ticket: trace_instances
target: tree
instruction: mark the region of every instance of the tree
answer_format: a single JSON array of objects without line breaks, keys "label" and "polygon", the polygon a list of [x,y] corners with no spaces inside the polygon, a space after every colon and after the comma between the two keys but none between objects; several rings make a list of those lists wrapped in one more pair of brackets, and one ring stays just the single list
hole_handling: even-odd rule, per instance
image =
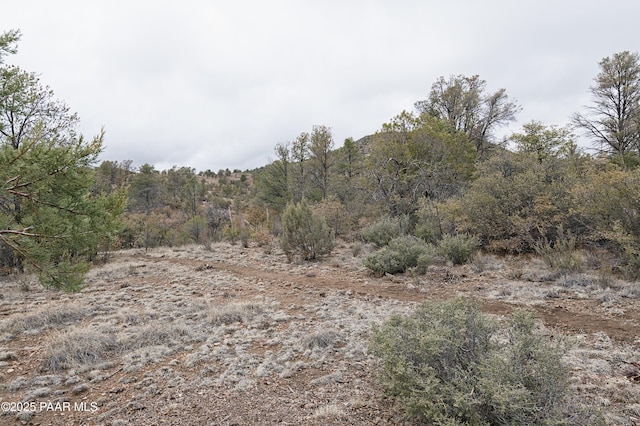
[{"label": "tree", "polygon": [[533,154],[541,163],[546,159],[550,157],[568,155],[576,151],[577,147],[571,129],[568,127],[546,126],[540,122],[534,120],[523,125],[522,129],[522,133],[513,133],[510,138],[516,145],[518,151],[522,153]]},{"label": "tree", "polygon": [[206,242],[208,237],[207,234],[207,220],[201,216],[195,216],[190,219],[184,224],[184,231],[194,242],[199,243]]},{"label": "tree", "polygon": [[280,238],[281,247],[290,261],[298,254],[304,260],[313,260],[320,256],[330,254],[335,245],[334,232],[328,227],[324,218],[314,213],[304,198],[300,203],[296,204],[289,203],[282,216],[282,234]]},{"label": "tree", "polygon": [[128,187],[130,176],[132,173],[132,160],[126,160],[122,162],[105,160],[101,163],[96,170],[95,184],[92,190],[93,194],[110,194],[117,190],[121,190]]},{"label": "tree", "polygon": [[414,213],[417,209],[419,200],[426,197],[436,199],[455,194],[471,177],[474,169],[474,146],[463,133],[450,130],[444,121],[427,115],[417,118],[405,111],[383,126],[382,131],[377,134],[373,141],[370,154],[367,159],[368,180],[373,200],[383,203],[390,214],[395,216]]},{"label": "tree", "polygon": [[537,241],[544,240],[555,242],[561,234],[561,228],[576,235],[584,231],[576,221],[576,214],[571,190],[583,174],[579,159],[571,157],[566,158],[550,156],[541,161],[530,154],[514,153],[504,150],[477,165],[477,176],[462,193],[460,197],[447,199],[438,205],[443,228],[447,232],[465,233],[479,237],[484,248],[492,251],[515,253],[532,252]]},{"label": "tree", "polygon": [[24,71],[15,66],[0,67],[0,143],[9,143],[14,149],[18,149],[23,139],[38,125],[38,132],[46,139],[71,140],[77,137],[75,130],[79,122],[78,116],[70,111],[69,107],[63,102],[55,99],[53,91],[48,87],[41,85],[36,74]]},{"label": "tree", "polygon": [[275,150],[278,161],[279,159],[282,163],[284,168],[283,173],[285,180],[288,180],[289,166],[291,159],[291,154],[289,150],[289,143],[280,143],[276,145]]},{"label": "tree", "polygon": [[371,200],[375,202],[382,203],[389,212],[395,216],[411,212],[415,205],[416,198],[411,196],[416,194],[416,187],[411,166],[416,160],[411,151],[413,130],[417,127],[417,120],[413,114],[406,111],[391,119],[390,123],[383,124],[382,129],[372,138],[370,152],[366,160],[366,167]]},{"label": "tree", "polygon": [[328,195],[330,172],[333,162],[333,156],[334,142],[330,127],[320,125],[313,127],[310,137],[309,151],[310,153],[310,174],[314,187],[320,191],[321,199],[325,199]]},{"label": "tree", "polygon": [[363,198],[366,193],[362,180],[364,168],[364,154],[352,138],[346,138],[342,147],[334,151],[335,159],[335,172],[331,181],[333,190],[342,203],[347,207],[349,212],[353,214],[359,212],[365,204]]},{"label": "tree", "polygon": [[56,140],[48,140],[36,127],[23,138],[24,143],[16,150],[9,143],[0,144],[0,244],[9,249],[19,266],[38,271],[42,284],[74,291],[82,285],[82,278],[88,267],[87,261],[93,258],[101,244],[113,243],[117,237],[119,226],[118,216],[124,209],[125,199],[122,193],[117,192],[107,196],[91,196],[94,175],[91,167],[101,150],[103,138],[101,134],[88,143],[81,137],[74,141],[60,142]]},{"label": "tree", "polygon": [[418,128],[413,133],[417,145],[414,156],[418,159],[415,165],[417,181],[420,186],[422,196],[436,200],[455,195],[471,178],[475,169],[474,160],[473,144],[459,132],[449,133],[442,121],[431,117],[423,117]]},{"label": "tree", "polygon": [[587,108],[586,114],[574,114],[573,119],[574,123],[585,131],[593,140],[607,151],[621,157],[635,149],[637,154],[640,154],[640,54],[624,51],[615,54],[611,57],[605,57],[600,63],[600,72],[595,79],[595,85],[589,89],[594,103]]},{"label": "tree", "polygon": [[600,161],[592,161],[583,172],[583,179],[572,188],[571,198],[575,200],[573,210],[578,214],[580,222],[584,224],[587,231],[580,234],[593,241],[608,242],[626,258],[627,264],[626,272],[630,274],[629,278],[636,279],[640,278],[640,168],[623,168],[616,164]]},{"label": "tree", "polygon": [[132,178],[129,190],[129,209],[133,211],[142,212],[150,214],[152,209],[159,205],[160,200],[160,196],[162,189],[160,179],[160,175],[153,165],[147,164],[143,164],[140,168],[137,174]]},{"label": "tree", "polygon": [[360,150],[352,138],[350,137],[345,140],[342,148],[338,150],[337,154],[339,158],[338,167],[338,174],[343,175],[348,185],[351,184],[354,178],[359,175],[362,167],[361,151]]},{"label": "tree", "polygon": [[278,211],[282,211],[292,197],[290,185],[291,163],[290,153],[288,144],[279,144],[275,146],[275,151],[278,158],[270,164],[266,166],[256,174],[256,187],[257,197],[261,203]]},{"label": "tree", "polygon": [[9,54],[13,54],[17,53],[17,43],[21,37],[20,31],[16,30],[10,30],[0,35],[0,66],[4,63],[3,57]]},{"label": "tree", "polygon": [[182,209],[186,216],[190,219],[197,215],[200,204],[206,193],[206,188],[203,182],[199,181],[194,169],[189,167],[180,167],[174,166],[171,170],[161,172],[164,181],[167,194],[170,198],[169,202]]},{"label": "tree", "polygon": [[490,140],[493,130],[498,126],[515,120],[515,114],[521,109],[516,103],[509,101],[505,89],[500,89],[493,93],[485,93],[487,83],[476,75],[471,77],[459,76],[450,76],[448,80],[441,76],[432,86],[428,99],[416,102],[415,107],[420,113],[425,114],[445,120],[456,131],[464,132],[475,145],[478,157],[482,157]]},{"label": "tree", "polygon": [[292,144],[291,149],[291,159],[295,166],[292,171],[292,186],[293,198],[295,202],[299,202],[306,196],[308,173],[306,169],[307,161],[309,158],[309,151],[310,135],[303,131]]},{"label": "tree", "polygon": [[[55,99],[51,90],[41,85],[35,75],[10,66],[0,68],[0,244],[1,262],[7,262],[19,269],[29,269],[37,271],[43,284],[70,290],[79,289],[89,261],[94,258],[99,248],[107,249],[116,241],[120,225],[118,217],[125,207],[124,193],[117,191],[108,196],[92,195],[94,173],[92,167],[102,149],[104,131],[88,142],[74,130],[79,120],[64,103]],[[19,40],[19,32],[13,31],[0,35],[0,64],[3,56],[16,51],[14,44]]]},{"label": "tree", "polygon": [[205,219],[209,229],[209,235],[213,240],[218,240],[220,228],[221,230],[224,225],[231,223],[230,210],[231,203],[225,199],[219,198],[215,198],[205,205]]},{"label": "tree", "polygon": [[200,182],[195,174],[195,170],[193,170],[193,174],[189,175],[187,180],[181,189],[181,194],[182,208],[188,217],[192,218],[198,215],[201,204],[206,194],[206,186],[201,180]]}]

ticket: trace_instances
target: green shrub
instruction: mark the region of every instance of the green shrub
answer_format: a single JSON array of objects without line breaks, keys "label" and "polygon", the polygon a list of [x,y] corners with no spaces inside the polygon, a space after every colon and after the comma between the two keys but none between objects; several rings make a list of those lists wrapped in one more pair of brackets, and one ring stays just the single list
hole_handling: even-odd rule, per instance
[{"label": "green shrub", "polygon": [[437,244],[442,237],[441,221],[438,209],[437,204],[432,201],[422,201],[416,214],[417,218],[417,223],[415,227],[414,234],[428,243]]},{"label": "green shrub", "polygon": [[444,257],[455,265],[460,265],[466,263],[472,259],[478,249],[479,243],[478,239],[475,237],[463,234],[453,235],[446,234],[440,242],[438,252]]},{"label": "green shrub", "polygon": [[531,314],[520,312],[514,314],[508,330],[502,330],[493,322],[481,314],[479,304],[461,298],[450,301],[425,303],[410,316],[394,316],[378,328],[374,328],[370,352],[381,359],[380,381],[388,394],[398,399],[409,415],[424,423],[437,425],[548,424],[561,421],[568,389],[568,369],[561,361],[562,350],[542,336],[534,333],[534,320]]},{"label": "green shrub", "polygon": [[507,342],[495,348],[483,363],[480,372],[479,389],[488,403],[485,408],[487,418],[494,424],[549,424],[555,421],[559,422],[568,402],[569,388],[569,369],[562,361],[563,347],[552,343],[544,336],[535,333],[535,318],[531,312],[517,311],[513,313],[507,334],[508,338]]},{"label": "green shrub", "polygon": [[585,224],[588,232],[576,233],[599,242],[606,241],[611,243],[620,250],[628,246],[640,247],[640,223],[638,219],[640,212],[640,168],[630,169],[623,169],[607,164],[600,164],[596,163],[585,171],[583,182],[575,187],[570,197],[576,203],[574,208],[579,216],[579,222]]},{"label": "green shrub", "polygon": [[435,257],[435,249],[432,245],[424,243],[422,240],[412,236],[403,236],[392,239],[387,246],[369,255],[364,261],[364,265],[376,275],[381,276],[387,273],[392,274],[404,272],[409,268],[415,267],[418,273],[424,274],[427,268],[433,261]]},{"label": "green shrub", "polygon": [[420,267],[419,273],[425,273],[428,266],[432,263],[436,256],[435,249],[432,245],[426,244],[418,238],[408,235],[393,239],[389,243],[389,249],[398,253],[402,262],[406,266],[405,270],[411,267]]},{"label": "green shrub", "polygon": [[417,261],[415,267],[416,272],[421,275],[426,274],[428,268],[434,261],[436,257],[436,250],[434,246],[428,245],[426,251],[418,256]]},{"label": "green shrub", "polygon": [[223,233],[225,238],[233,245],[235,245],[241,234],[241,230],[239,227],[235,226],[232,224],[225,226]]},{"label": "green shrub", "polygon": [[298,204],[289,204],[282,216],[282,234],[280,238],[281,247],[290,261],[296,256],[300,256],[304,260],[311,260],[315,259],[319,256],[330,254],[335,245],[335,240],[333,231],[328,227],[323,217],[313,213],[313,212],[304,199]]},{"label": "green shrub", "polygon": [[570,192],[576,181],[580,181],[580,175],[573,172],[575,168],[570,159],[556,158],[549,158],[541,162],[532,155],[515,154],[505,150],[478,164],[478,176],[459,197],[453,197],[443,201],[438,206],[443,230],[453,230],[457,233],[469,233],[479,237],[485,249],[496,252],[520,253],[533,251],[533,242],[542,237],[554,238],[554,231],[560,226],[573,231],[580,231],[581,227],[576,227],[573,202]]},{"label": "green shrub", "polygon": [[433,224],[429,223],[421,223],[416,226],[414,234],[415,233],[416,237],[417,237],[428,243],[435,244],[438,242],[441,237],[440,233],[438,228],[433,226]]},{"label": "green shrub", "polygon": [[624,271],[625,275],[628,280],[636,280],[640,279],[640,249],[638,245],[630,245],[623,246],[623,250],[625,262]]},{"label": "green shrub", "polygon": [[402,235],[402,228],[399,221],[387,217],[363,229],[361,232],[363,239],[368,242],[373,243],[378,247],[386,246],[391,240]]},{"label": "green shrub", "polygon": [[403,272],[405,268],[398,253],[389,249],[387,246],[365,257],[364,266],[373,272],[378,277],[382,276],[386,273],[393,274]]},{"label": "green shrub", "polygon": [[190,239],[197,243],[202,243],[208,240],[208,233],[207,235],[208,228],[207,224],[206,219],[200,216],[195,216],[186,222],[183,226],[184,231]]}]

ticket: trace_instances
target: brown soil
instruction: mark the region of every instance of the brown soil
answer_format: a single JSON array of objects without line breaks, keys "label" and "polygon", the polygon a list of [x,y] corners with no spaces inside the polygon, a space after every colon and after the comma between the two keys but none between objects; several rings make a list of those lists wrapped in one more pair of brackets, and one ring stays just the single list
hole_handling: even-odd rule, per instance
[{"label": "brown soil", "polygon": [[[485,312],[503,317],[518,308],[533,309],[549,334],[577,340],[571,354],[573,385],[585,403],[599,408],[608,424],[640,424],[639,386],[631,378],[638,361],[640,313],[636,284],[619,282],[610,289],[591,284],[570,285],[561,278],[549,280],[541,263],[485,257],[484,265],[454,267],[443,264],[432,267],[426,276],[372,277],[361,265],[368,248],[355,257],[349,244],[341,246],[331,258],[308,264],[288,264],[281,254],[220,244],[208,252],[199,247],[117,252],[107,264],[95,268],[90,274],[86,290],[70,295],[42,289],[25,278],[5,280],[0,310],[0,401],[14,403],[13,410],[0,414],[0,424],[69,425],[146,425],[345,424],[412,424],[383,393],[375,379],[375,361],[366,352],[368,329],[394,313],[407,313],[424,300],[442,300],[461,295],[482,300]],[[108,352],[106,357],[57,369],[46,368],[63,334],[83,330],[127,340],[125,349]],[[24,326],[31,313],[42,313],[61,306],[71,311],[78,309],[78,318],[42,326]],[[228,323],[215,323],[210,315],[230,306],[242,310],[247,303],[257,305],[256,313]],[[148,346],[132,344],[154,331],[169,329]],[[32,412],[19,412],[20,404],[37,408]],[[311,338],[336,338],[325,345]],[[77,410],[85,402],[88,411]]]}]

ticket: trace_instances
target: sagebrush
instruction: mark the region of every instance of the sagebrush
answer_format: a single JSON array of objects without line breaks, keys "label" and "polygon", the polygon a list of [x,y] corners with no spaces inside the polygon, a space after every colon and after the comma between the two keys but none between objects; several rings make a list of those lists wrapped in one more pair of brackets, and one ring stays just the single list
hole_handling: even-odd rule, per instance
[{"label": "sagebrush", "polygon": [[562,361],[563,348],[535,332],[535,321],[530,313],[518,312],[513,315],[508,326],[502,327],[482,314],[478,303],[459,298],[451,301],[426,303],[409,316],[394,316],[373,331],[370,351],[381,360],[380,380],[386,391],[403,405],[409,415],[426,424],[444,425],[553,424],[563,422],[563,414],[568,394],[568,369]]},{"label": "sagebrush", "polygon": [[404,235],[391,240],[387,246],[369,255],[364,261],[364,265],[377,276],[381,276],[387,273],[392,274],[404,272],[411,268],[416,268],[416,272],[420,274],[424,274],[428,266],[435,260],[436,254],[435,248],[431,245],[416,237]]},{"label": "sagebrush", "polygon": [[388,245],[390,241],[402,235],[402,229],[399,220],[385,217],[361,230],[361,234],[364,240],[374,244],[378,247],[382,247]]},{"label": "sagebrush", "polygon": [[440,242],[438,250],[440,255],[450,261],[455,265],[460,265],[469,262],[475,255],[479,245],[479,240],[475,237],[464,234],[452,235],[446,234]]}]

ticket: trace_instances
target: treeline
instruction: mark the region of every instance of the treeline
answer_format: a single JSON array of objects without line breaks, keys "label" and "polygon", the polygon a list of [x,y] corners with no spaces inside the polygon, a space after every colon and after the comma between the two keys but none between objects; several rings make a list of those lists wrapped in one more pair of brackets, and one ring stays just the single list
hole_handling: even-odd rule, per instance
[{"label": "treeline", "polygon": [[[45,284],[72,289],[78,288],[90,262],[117,248],[175,245],[194,242],[206,245],[222,239],[272,247],[278,237],[288,257],[300,248],[303,258],[313,258],[332,249],[334,236],[352,240],[373,238],[383,246],[398,237],[407,237],[391,245],[399,250],[416,247],[411,259],[425,258],[433,250],[416,245],[418,240],[453,254],[457,243],[499,253],[524,253],[573,241],[578,245],[602,247],[619,256],[620,269],[637,275],[640,270],[640,60],[638,53],[622,52],[603,59],[591,89],[592,104],[563,127],[532,121],[501,142],[495,139],[496,129],[514,120],[521,107],[508,98],[505,88],[492,92],[479,76],[440,77],[425,98],[382,125],[378,132],[358,140],[347,139],[337,148],[330,128],[319,124],[288,142],[276,144],[274,161],[255,171],[197,172],[189,166],[160,171],[147,163],[135,171],[130,161],[106,161],[96,167],[105,134],[86,140],[77,133],[78,117],[30,72],[3,63],[5,56],[15,54],[21,33],[9,30],[0,36],[0,272],[37,271]],[[577,131],[588,135],[599,153],[589,156],[576,145]],[[397,260],[406,254],[375,258],[385,269],[404,270]],[[310,241],[302,228],[318,233],[318,241]]]},{"label": "treeline", "polygon": [[[126,188],[129,202],[120,244],[124,247],[146,247],[226,240],[265,245],[276,240],[283,232],[282,216],[288,206],[306,202],[318,218],[322,216],[336,237],[366,240],[372,229],[394,222],[394,236],[409,235],[435,245],[455,235],[471,237],[486,251],[515,254],[532,252],[545,244],[550,247],[572,238],[584,247],[603,247],[620,257],[620,269],[627,272],[640,270],[640,139],[639,135],[640,63],[637,54],[623,52],[601,61],[601,72],[594,81],[594,106],[587,108],[588,114],[576,114],[570,124],[559,126],[532,121],[500,142],[494,137],[498,128],[514,120],[520,108],[503,90],[488,92],[485,81],[476,76],[453,76],[436,80],[427,98],[415,103],[413,111],[403,111],[371,135],[356,141],[348,137],[337,150],[330,127],[319,125],[274,148],[275,160],[254,172],[202,172],[183,167],[159,172],[147,164],[134,173],[127,164],[104,162],[96,172],[103,191]],[[587,154],[576,145],[578,131],[591,136],[598,154]],[[612,111],[621,111],[616,119]]]},{"label": "treeline", "polygon": [[[590,89],[594,100],[584,114],[576,113],[568,125],[558,126],[532,121],[503,141],[494,138],[496,128],[513,120],[520,108],[509,100],[504,89],[491,93],[486,91],[486,83],[478,77],[453,76],[435,81],[427,99],[416,102],[414,111],[404,111],[382,126],[379,132],[356,142],[348,138],[340,149],[334,150],[329,130],[323,126],[314,127],[310,134],[302,133],[292,142],[275,146],[276,160],[256,174],[256,195],[253,202],[279,213],[289,203],[297,203],[305,197],[338,234],[351,238],[363,236],[362,229],[380,222],[397,221],[400,234],[416,236],[434,245],[447,236],[463,235],[475,238],[484,250],[500,253],[528,253],[545,246],[552,248],[573,240],[584,247],[602,247],[619,256],[618,269],[636,277],[640,269],[640,61],[637,53],[622,52],[601,60],[601,70]],[[576,143],[578,131],[591,138],[597,154],[588,156]],[[277,213],[270,228],[278,233]]]},{"label": "treeline", "polygon": [[187,167],[174,167],[168,170],[158,171],[152,165],[144,164],[137,170],[133,170],[130,161],[119,162],[105,161],[95,170],[96,176],[93,192],[104,195],[119,191],[125,191],[128,200],[126,212],[123,216],[118,245],[122,248],[141,247],[171,246],[194,242],[206,244],[226,238],[234,242],[240,238],[247,239],[242,212],[246,210],[251,181],[249,175],[238,171],[220,170],[217,174],[209,170],[197,174],[195,169]]}]

